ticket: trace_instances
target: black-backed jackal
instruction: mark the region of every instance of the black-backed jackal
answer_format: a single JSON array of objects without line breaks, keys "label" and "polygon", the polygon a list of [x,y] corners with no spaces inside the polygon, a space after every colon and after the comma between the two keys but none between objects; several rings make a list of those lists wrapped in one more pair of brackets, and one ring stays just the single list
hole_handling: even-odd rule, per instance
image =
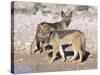
[{"label": "black-backed jackal", "polygon": [[73,57],[70,59],[68,60],[71,61],[75,60],[78,55],[79,52],[80,62],[84,61],[83,60],[83,58],[85,54],[85,50],[86,40],[83,32],[82,32],[78,30],[65,30],[55,31],[57,30],[53,31],[49,34],[49,36],[43,38],[46,43],[47,41],[50,45],[54,46],[53,47],[52,51],[53,53],[51,60],[48,62],[52,63],[55,59],[58,52],[60,53],[62,57],[62,61],[65,61],[65,56],[64,52],[62,48],[62,44],[63,45],[67,44],[72,45],[74,53]]},{"label": "black-backed jackal", "polygon": [[55,30],[66,30],[68,26],[71,21],[72,16],[73,12],[72,10],[68,15],[64,15],[66,14],[62,11],[61,10],[61,14],[62,20],[59,22],[53,23],[43,22],[39,24],[38,24],[35,37],[34,41],[32,42],[30,50],[31,54],[35,52],[37,50],[38,52],[38,49],[41,53],[43,49],[43,39],[42,38],[48,35],[45,35],[45,33],[48,33]]}]

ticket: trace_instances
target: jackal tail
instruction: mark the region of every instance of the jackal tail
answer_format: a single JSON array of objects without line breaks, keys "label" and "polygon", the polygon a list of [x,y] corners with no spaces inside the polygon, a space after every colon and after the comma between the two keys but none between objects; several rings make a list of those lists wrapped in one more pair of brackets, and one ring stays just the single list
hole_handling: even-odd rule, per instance
[{"label": "jackal tail", "polygon": [[82,33],[82,46],[81,46],[83,53],[83,55],[85,55],[85,51],[86,45],[86,41],[84,33]]}]

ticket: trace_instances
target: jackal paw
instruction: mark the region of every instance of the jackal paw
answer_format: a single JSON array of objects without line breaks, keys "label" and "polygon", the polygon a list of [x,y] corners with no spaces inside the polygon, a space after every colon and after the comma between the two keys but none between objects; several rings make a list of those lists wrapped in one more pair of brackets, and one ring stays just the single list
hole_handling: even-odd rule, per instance
[{"label": "jackal paw", "polygon": [[79,59],[79,62],[83,62],[83,60],[81,59]]},{"label": "jackal paw", "polygon": [[53,63],[53,60],[50,60],[49,62],[50,64]]},{"label": "jackal paw", "polygon": [[65,62],[65,58],[62,58],[61,61],[64,62]]},{"label": "jackal paw", "polygon": [[72,62],[74,60],[72,59],[68,59],[69,62]]}]

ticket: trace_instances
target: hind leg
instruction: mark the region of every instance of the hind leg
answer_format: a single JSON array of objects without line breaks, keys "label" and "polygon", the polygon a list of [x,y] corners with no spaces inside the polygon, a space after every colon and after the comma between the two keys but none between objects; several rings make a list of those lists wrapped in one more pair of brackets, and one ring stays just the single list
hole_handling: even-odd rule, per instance
[{"label": "hind leg", "polygon": [[80,58],[79,61],[82,62],[83,60],[83,52],[80,50],[79,52],[78,50]]},{"label": "hind leg", "polygon": [[68,61],[72,61],[76,59],[78,55],[78,53],[76,49],[74,47],[74,56],[69,59]]},{"label": "hind leg", "polygon": [[74,43],[74,47],[79,54],[79,58],[81,59],[79,59],[81,63],[83,60],[83,54],[82,45],[80,40],[75,40],[77,41],[74,41],[73,45]]},{"label": "hind leg", "polygon": [[76,59],[78,55],[78,50],[80,50],[80,43],[78,39],[76,41],[75,39],[72,43],[72,46],[74,50],[73,49],[74,53],[73,57],[68,60],[71,61],[72,61]]},{"label": "hind leg", "polygon": [[76,49],[79,54],[79,61],[82,62],[83,60],[83,55],[84,53],[82,49],[82,44],[81,43],[77,43],[76,45]]}]

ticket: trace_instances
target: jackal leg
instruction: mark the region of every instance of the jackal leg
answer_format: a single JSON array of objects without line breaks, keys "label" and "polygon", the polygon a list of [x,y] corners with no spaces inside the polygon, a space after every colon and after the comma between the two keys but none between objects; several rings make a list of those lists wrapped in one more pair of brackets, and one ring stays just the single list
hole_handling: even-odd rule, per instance
[{"label": "jackal leg", "polygon": [[73,42],[72,46],[74,50],[73,49],[74,53],[73,57],[68,60],[71,61],[72,61],[76,59],[78,55],[78,53],[77,48],[78,50],[77,46],[78,46],[76,41],[74,42]]},{"label": "jackal leg", "polygon": [[45,51],[45,48],[44,43],[40,42],[40,54],[44,49]]},{"label": "jackal leg", "polygon": [[62,62],[66,61],[65,60],[65,56],[64,52],[61,45],[60,47],[59,45],[59,51],[62,57]]},{"label": "jackal leg", "polygon": [[69,59],[69,61],[72,61],[76,59],[78,55],[78,53],[74,48],[74,56]]},{"label": "jackal leg", "polygon": [[83,53],[81,49],[77,52],[79,52],[80,60],[78,61],[82,62],[83,60]]},{"label": "jackal leg", "polygon": [[[82,62],[83,58],[83,52],[81,46],[82,45],[81,42],[80,38],[76,38],[78,39],[73,42],[73,47],[75,48],[74,51],[74,56],[72,57],[73,59],[74,60],[77,56],[79,52],[80,62]],[[78,53],[77,54],[77,52],[78,52]]]},{"label": "jackal leg", "polygon": [[37,50],[38,49],[36,43],[37,45],[36,40],[34,40],[31,45],[30,52],[30,54],[34,54],[35,50]]},{"label": "jackal leg", "polygon": [[48,62],[51,63],[55,60],[58,50],[58,47],[54,47],[53,50],[53,52],[51,60]]},{"label": "jackal leg", "polygon": [[83,60],[83,53],[84,55],[82,48],[82,44],[80,40],[78,43],[77,41],[76,48],[77,52],[79,53],[80,61],[81,63]]}]

